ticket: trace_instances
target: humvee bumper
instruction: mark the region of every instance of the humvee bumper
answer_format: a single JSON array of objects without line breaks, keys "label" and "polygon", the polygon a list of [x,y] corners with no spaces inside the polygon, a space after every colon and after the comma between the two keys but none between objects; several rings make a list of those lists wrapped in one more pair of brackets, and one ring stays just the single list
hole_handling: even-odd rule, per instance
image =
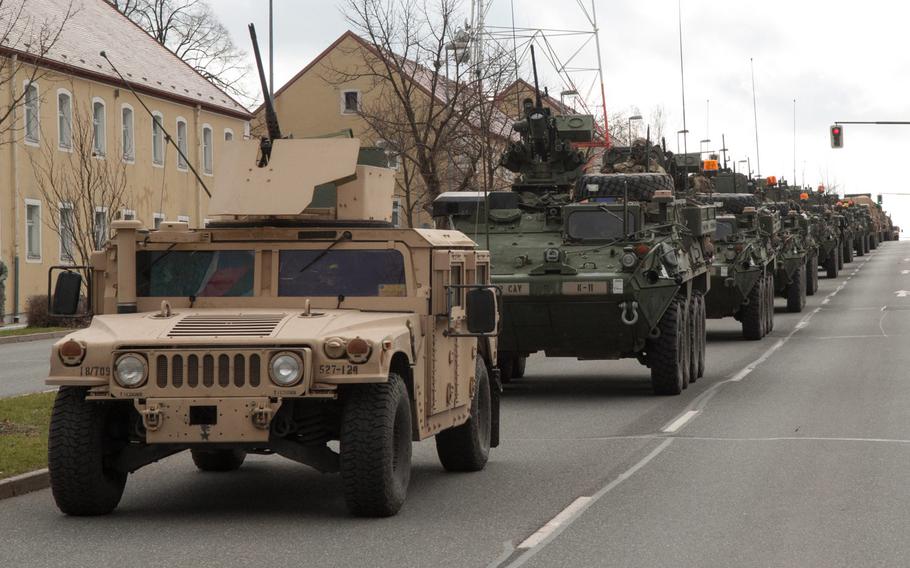
[{"label": "humvee bumper", "polygon": [[233,397],[229,398],[151,398],[135,402],[136,408],[142,417],[146,432],[146,442],[152,444],[246,442],[268,442],[271,420],[280,406],[281,402],[273,402],[267,397]]}]

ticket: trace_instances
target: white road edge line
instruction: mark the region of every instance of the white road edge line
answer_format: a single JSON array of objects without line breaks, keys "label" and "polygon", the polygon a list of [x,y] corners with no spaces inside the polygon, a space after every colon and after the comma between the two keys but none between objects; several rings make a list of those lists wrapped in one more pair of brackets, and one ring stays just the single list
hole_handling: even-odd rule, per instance
[{"label": "white road edge line", "polygon": [[505,567],[508,568],[516,568],[525,564],[538,552],[580,517],[584,511],[639,470],[645,466],[673,443],[674,438],[667,438],[641,460],[597,491],[584,502],[577,506],[575,510],[561,519],[561,524],[555,527],[533,547],[523,549],[521,554]]},{"label": "white road edge line", "polygon": [[535,532],[518,545],[517,549],[527,549],[532,548],[541,542],[555,530],[572,517],[572,515],[583,507],[591,500],[591,496],[583,496],[578,498]]},{"label": "white road edge line", "polygon": [[662,432],[667,433],[674,433],[681,429],[684,425],[696,416],[701,411],[697,410],[690,410],[684,413],[662,429]]}]

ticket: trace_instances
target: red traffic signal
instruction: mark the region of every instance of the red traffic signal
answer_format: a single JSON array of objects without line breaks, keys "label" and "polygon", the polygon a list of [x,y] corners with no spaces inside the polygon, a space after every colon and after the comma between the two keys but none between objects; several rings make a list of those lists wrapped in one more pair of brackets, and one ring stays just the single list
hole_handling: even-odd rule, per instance
[{"label": "red traffic signal", "polygon": [[843,148],[843,130],[842,126],[838,125],[832,125],[830,128],[830,132],[831,148]]}]

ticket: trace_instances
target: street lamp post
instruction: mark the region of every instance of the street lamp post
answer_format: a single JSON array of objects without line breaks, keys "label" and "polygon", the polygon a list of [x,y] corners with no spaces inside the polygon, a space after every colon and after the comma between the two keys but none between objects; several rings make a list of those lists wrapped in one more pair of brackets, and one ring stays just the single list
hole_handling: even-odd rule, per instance
[{"label": "street lamp post", "polygon": [[746,160],[738,160],[738,162],[736,163],[743,164],[747,164],[747,173],[749,177],[750,181],[751,179],[751,171],[750,162],[747,158]]},{"label": "street lamp post", "polygon": [[688,134],[689,131],[686,129],[681,130],[677,131],[677,153],[679,153],[680,149],[680,135]]},{"label": "street lamp post", "polygon": [[638,121],[642,120],[642,115],[633,115],[628,118],[629,147],[629,158],[631,162],[632,156],[632,148],[633,144],[632,133],[632,121]]}]

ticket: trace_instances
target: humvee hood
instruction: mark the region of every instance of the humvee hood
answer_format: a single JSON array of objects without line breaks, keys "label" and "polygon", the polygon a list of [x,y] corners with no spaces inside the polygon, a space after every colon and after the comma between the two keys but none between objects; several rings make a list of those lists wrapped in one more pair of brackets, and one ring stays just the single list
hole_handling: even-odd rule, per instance
[{"label": "humvee hood", "polygon": [[206,309],[202,310],[179,310],[169,317],[162,317],[157,312],[134,314],[96,315],[89,327],[68,336],[88,342],[110,342],[121,346],[182,343],[191,344],[232,343],[297,343],[323,339],[335,336],[350,337],[381,338],[404,329],[407,320],[416,319],[412,324],[417,324],[416,316],[411,313],[313,309],[309,317],[297,310],[255,309],[239,311]]}]

